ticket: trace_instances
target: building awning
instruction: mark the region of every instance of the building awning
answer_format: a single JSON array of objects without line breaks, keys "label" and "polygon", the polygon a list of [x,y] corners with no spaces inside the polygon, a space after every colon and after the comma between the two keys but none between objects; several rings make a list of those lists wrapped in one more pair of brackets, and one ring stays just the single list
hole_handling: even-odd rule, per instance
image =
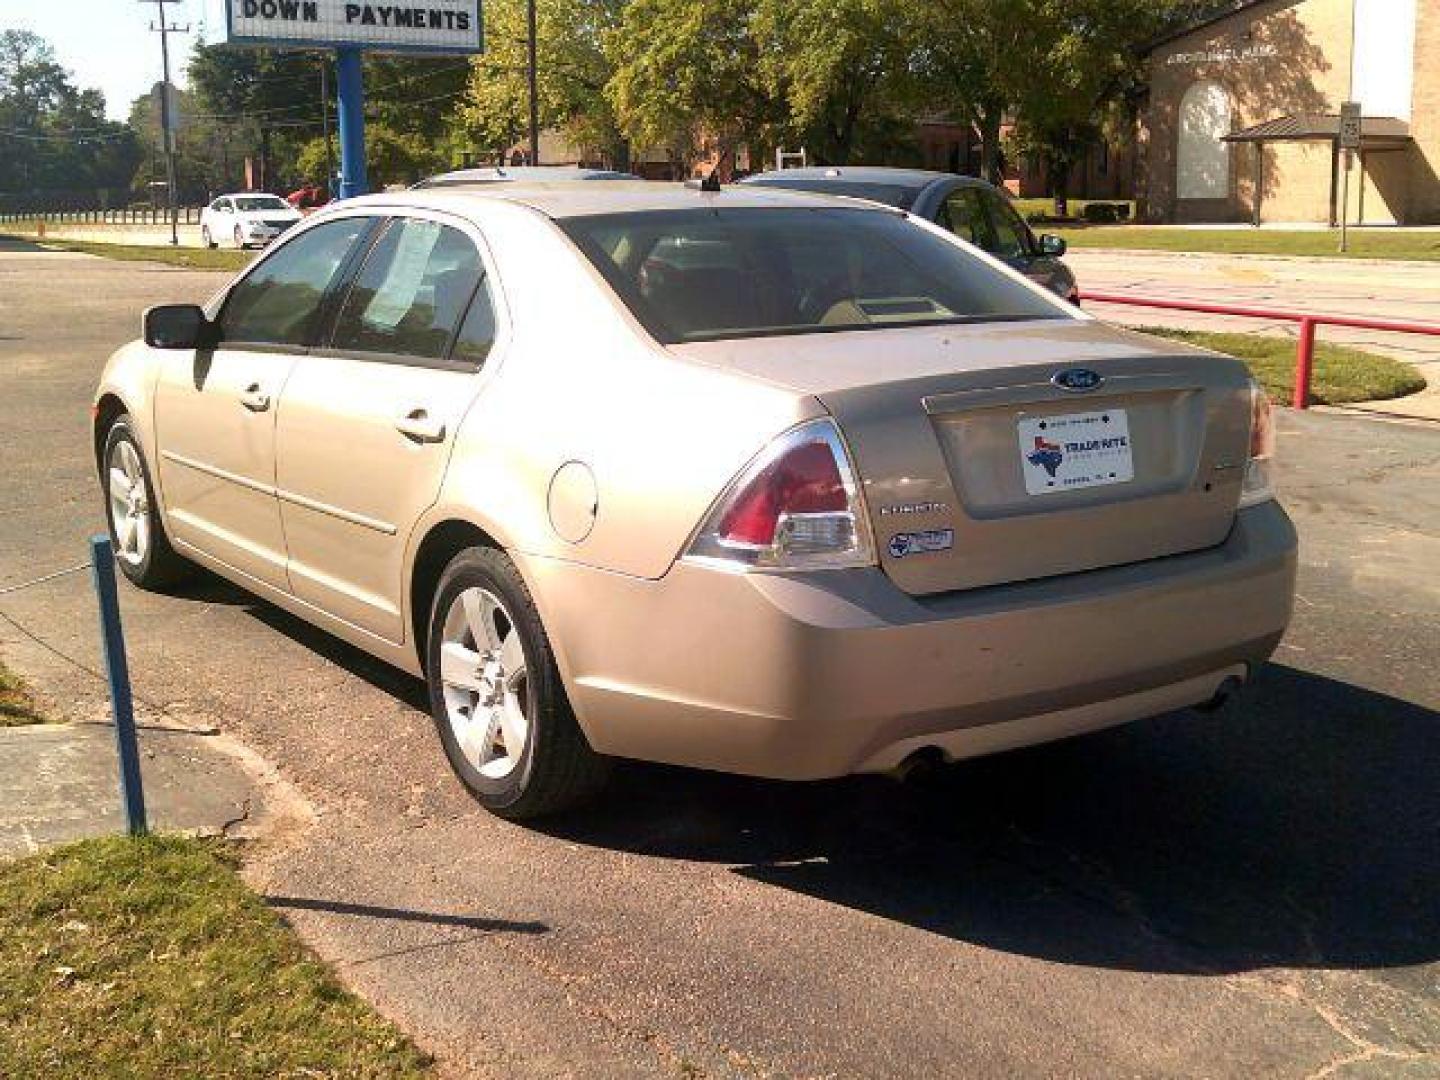
[{"label": "building awning", "polygon": [[[1222,141],[1237,143],[1256,143],[1311,140],[1336,141],[1339,136],[1340,117],[1336,114],[1302,114],[1281,117],[1223,136]],[[1362,121],[1362,149],[1400,148],[1412,141],[1408,123],[1395,117],[1364,117]]]}]

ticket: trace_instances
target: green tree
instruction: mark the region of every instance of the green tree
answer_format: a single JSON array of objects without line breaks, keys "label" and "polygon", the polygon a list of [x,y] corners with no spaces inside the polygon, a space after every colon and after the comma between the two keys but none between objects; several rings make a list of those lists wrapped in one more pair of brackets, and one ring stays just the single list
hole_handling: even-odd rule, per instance
[{"label": "green tree", "polygon": [[[328,183],[322,133],[325,121],[322,85],[328,85],[331,125],[336,124],[333,58],[327,53],[235,48],[197,43],[188,68],[191,88],[203,113],[231,133],[232,141],[260,159],[261,186],[278,191],[301,182]],[[470,71],[467,59],[369,55],[364,58],[366,134],[372,187],[447,165],[453,156],[451,146]],[[332,133],[332,152],[338,162],[338,148]],[[329,77],[322,80],[322,65]]]},{"label": "green tree", "polygon": [[106,120],[103,95],[97,90],[76,88],[45,39],[26,31],[0,31],[0,191],[67,193],[67,202],[91,197],[95,189],[127,186],[140,152],[134,136],[124,125]]},{"label": "green tree", "polygon": [[[629,165],[629,147],[618,126],[605,92],[614,70],[604,48],[605,38],[618,28],[624,0],[539,0],[537,7],[537,71],[539,118],[542,128],[559,130],[571,144],[596,151],[602,160],[626,169]],[[459,120],[471,144],[493,157],[528,137],[527,29],[525,0],[490,0],[484,6],[486,51],[474,60]]]},{"label": "green tree", "polygon": [[913,104],[909,97],[913,23],[904,0],[633,0],[606,44],[616,70],[607,92],[622,127],[635,141],[677,148],[683,158],[694,157],[699,139],[709,140],[723,152],[743,142],[757,155],[782,142],[805,145],[819,162],[846,163],[863,151],[876,152],[893,145]]},{"label": "green tree", "polygon": [[[365,57],[367,141],[371,130],[385,129],[378,137],[386,146],[382,149],[367,148],[367,166],[387,182],[398,182],[396,171],[408,176],[404,161],[412,162],[421,175],[449,168],[460,161],[465,141],[461,119],[471,77],[471,63],[468,57],[397,56],[374,54]],[[323,171],[305,175],[317,181],[323,176]],[[372,176],[371,186],[379,186]]]},{"label": "green tree", "polygon": [[[179,199],[183,205],[206,201],[212,193],[232,189],[240,185],[243,156],[231,146],[232,125],[207,117],[199,106],[194,93],[172,86],[171,95],[178,114],[179,125],[175,135],[176,178]],[[142,149],[143,157],[130,182],[137,195],[147,192],[150,182],[166,180],[158,82],[150,92],[134,98],[127,122]]]},{"label": "green tree", "polygon": [[227,134],[238,160],[247,155],[257,158],[259,187],[277,190],[296,179],[293,164],[300,145],[322,129],[321,64],[330,62],[327,55],[281,50],[237,48],[197,41],[187,68],[190,89],[195,98],[198,117],[211,121]]},{"label": "green tree", "polygon": [[937,0],[912,10],[912,35],[916,43],[912,71],[915,97],[967,124],[979,134],[981,149],[981,176],[993,183],[1001,182],[1001,128],[1013,104],[1015,88],[1022,78],[1027,50],[1021,45],[1040,28],[1025,25],[1026,14],[1016,5],[995,3],[991,0]]},{"label": "green tree", "polygon": [[751,26],[760,49],[762,71],[771,93],[785,101],[783,135],[811,148],[818,162],[846,164],[863,141],[894,120],[907,105],[905,86],[913,52],[911,7],[900,0],[756,0]]},{"label": "green tree", "polygon": [[[368,180],[372,190],[378,190],[389,184],[409,185],[424,177],[447,167],[445,147],[441,143],[413,133],[398,132],[384,123],[370,122],[366,129],[366,160]],[[327,156],[323,138],[312,138],[299,147],[295,156],[294,171],[298,179],[312,179],[317,182],[326,175]]]},{"label": "green tree", "polygon": [[789,114],[785,90],[772,65],[765,65],[762,44],[753,31],[753,0],[631,0],[624,10],[619,28],[606,39],[606,51],[616,69],[605,90],[621,129],[636,144],[666,148],[687,164],[699,154],[701,140],[710,139],[723,155],[743,142],[753,149],[775,145]]},{"label": "green tree", "polygon": [[1015,15],[1023,15],[1026,31],[1014,54],[1023,65],[1004,79],[1017,119],[1013,142],[1019,151],[1033,153],[1042,161],[1050,181],[1057,217],[1068,213],[1068,173],[1090,143],[1100,136],[1107,121],[1115,118],[1143,76],[1140,46],[1178,18],[1192,15],[1193,3],[1170,0],[1017,0],[1010,8]]}]

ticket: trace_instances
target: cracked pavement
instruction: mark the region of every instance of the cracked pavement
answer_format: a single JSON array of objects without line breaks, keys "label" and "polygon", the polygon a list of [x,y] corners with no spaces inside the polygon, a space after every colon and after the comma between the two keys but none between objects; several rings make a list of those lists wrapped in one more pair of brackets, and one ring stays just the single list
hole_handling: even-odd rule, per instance
[{"label": "cracked pavement", "polygon": [[[1035,750],[971,762],[902,787],[876,778],[793,786],[641,765],[625,767],[602,805],[539,829],[510,825],[479,812],[451,778],[430,726],[420,685],[211,577],[170,598],[122,590],[135,686],[146,708],[220,728],[268,760],[317,807],[313,822],[257,849],[249,877],[345,979],[404,1025],[456,1076],[866,1076],[935,1075],[1440,1076],[1440,429],[1316,414],[1282,419],[1282,492],[1302,531],[1302,567],[1294,629],[1242,699],[1215,715],[1179,714]],[[132,334],[145,303],[202,298],[224,279],[217,275],[22,251],[0,255],[0,416],[5,434],[0,586],[72,563],[102,519],[86,447],[88,396],[106,352]],[[102,699],[91,599],[82,575],[0,598],[0,609],[49,644],[45,649],[0,620],[0,650],[65,715],[90,716]]]}]

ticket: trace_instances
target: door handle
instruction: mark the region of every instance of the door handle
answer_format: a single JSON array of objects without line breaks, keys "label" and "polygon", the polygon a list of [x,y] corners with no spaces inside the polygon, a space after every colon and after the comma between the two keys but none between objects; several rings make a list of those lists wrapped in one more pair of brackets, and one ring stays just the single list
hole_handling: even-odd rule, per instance
[{"label": "door handle", "polygon": [[240,399],[243,406],[253,412],[264,412],[270,407],[270,398],[268,394],[264,393],[258,383],[253,383],[241,395]]},{"label": "door handle", "polygon": [[397,417],[394,423],[397,430],[410,439],[419,443],[434,443],[442,441],[446,434],[446,427],[442,421],[430,418],[428,412],[422,408],[417,408],[404,415]]}]

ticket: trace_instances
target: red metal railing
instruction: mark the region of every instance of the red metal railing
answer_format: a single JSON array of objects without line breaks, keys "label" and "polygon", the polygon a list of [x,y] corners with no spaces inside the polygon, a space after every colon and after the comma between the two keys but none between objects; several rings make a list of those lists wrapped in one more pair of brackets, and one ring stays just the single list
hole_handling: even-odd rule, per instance
[{"label": "red metal railing", "polygon": [[1310,312],[1297,312],[1278,309],[1216,304],[1197,301],[1164,299],[1123,294],[1084,292],[1080,298],[1084,301],[1199,313],[1293,322],[1299,325],[1294,386],[1292,393],[1292,408],[1307,409],[1311,386],[1316,329],[1320,324],[1378,331],[1440,336],[1440,325],[1401,320],[1389,320]]}]

